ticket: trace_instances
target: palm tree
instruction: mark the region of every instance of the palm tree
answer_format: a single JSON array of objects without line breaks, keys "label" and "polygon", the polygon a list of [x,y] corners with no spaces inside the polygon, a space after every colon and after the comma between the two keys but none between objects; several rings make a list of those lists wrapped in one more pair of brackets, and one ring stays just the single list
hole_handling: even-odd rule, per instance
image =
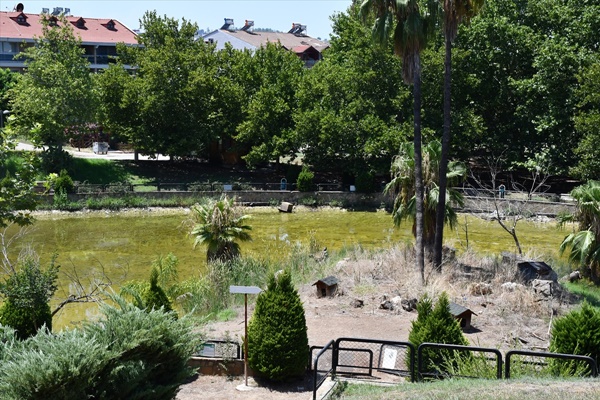
[{"label": "palm tree", "polygon": [[571,196],[577,201],[578,209],[576,215],[563,216],[558,220],[562,224],[571,221],[577,221],[579,224],[579,231],[569,234],[563,241],[560,246],[560,253],[570,250],[569,259],[572,263],[582,268],[582,274],[590,279],[596,284],[600,284],[600,182],[596,181],[588,181],[590,182],[576,188],[571,192]]},{"label": "palm tree", "polygon": [[440,175],[439,186],[440,187],[438,205],[436,215],[436,224],[435,241],[433,253],[434,269],[441,270],[443,238],[443,224],[445,212],[444,208],[447,183],[446,174],[448,167],[449,150],[451,138],[451,62],[452,44],[457,35],[459,24],[469,22],[471,18],[475,16],[483,6],[485,0],[439,0],[443,10],[443,30],[445,41],[445,64],[444,87],[444,117],[442,142],[439,177]]},{"label": "palm tree", "polygon": [[395,54],[402,58],[402,76],[405,82],[413,85],[414,105],[414,184],[416,200],[415,205],[415,228],[417,268],[420,272],[421,284],[425,283],[424,272],[425,264],[423,234],[423,191],[421,136],[421,69],[420,54],[426,45],[427,39],[433,32],[436,4],[435,0],[425,0],[425,10],[421,6],[423,2],[416,0],[364,0],[361,6],[361,14],[364,21],[373,9],[375,16],[375,22],[373,28],[373,39],[380,44],[386,43],[393,29],[393,41]]},{"label": "palm tree", "polygon": [[[385,187],[385,192],[396,194],[392,216],[397,227],[405,220],[413,220],[413,235],[416,235],[416,201],[413,170],[414,166],[414,149],[412,143],[406,142],[401,147],[400,153],[395,157],[392,166],[392,181]],[[424,228],[423,237],[424,247],[428,255],[432,254],[436,229],[436,212],[439,196],[438,177],[441,154],[441,142],[433,141],[423,148],[423,178],[425,191],[424,202]],[[457,215],[451,204],[462,206],[464,202],[463,197],[458,191],[450,189],[445,197],[445,217],[443,222],[453,228],[457,221]],[[459,162],[449,162],[446,179],[451,181],[466,176],[466,166]]]},{"label": "palm tree", "polygon": [[251,216],[242,214],[241,209],[234,205],[234,199],[225,196],[218,200],[212,200],[203,205],[197,205],[192,208],[193,217],[196,223],[191,231],[191,235],[197,236],[193,245],[204,244],[207,246],[207,262],[218,261],[227,261],[239,256],[240,252],[240,248],[237,241],[247,241],[252,240],[248,232],[252,228],[245,223]]}]

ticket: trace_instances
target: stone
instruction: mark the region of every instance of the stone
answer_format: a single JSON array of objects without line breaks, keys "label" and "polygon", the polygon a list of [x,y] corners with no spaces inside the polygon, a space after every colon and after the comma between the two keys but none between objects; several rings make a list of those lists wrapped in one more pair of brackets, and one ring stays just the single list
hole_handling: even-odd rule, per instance
[{"label": "stone", "polygon": [[544,297],[552,297],[553,295],[559,289],[554,285],[559,286],[555,282],[551,280],[547,280],[535,279],[531,283],[533,289],[535,293]]},{"label": "stone", "polygon": [[486,283],[475,283],[471,285],[470,290],[471,295],[478,296],[488,295],[492,294],[492,287],[490,284]]},{"label": "stone", "polygon": [[575,271],[571,273],[570,273],[568,277],[569,282],[575,282],[581,279],[581,275],[579,271]]},{"label": "stone", "polygon": [[401,301],[401,305],[404,310],[410,312],[414,310],[416,310],[417,303],[417,299],[415,298],[411,299],[405,299]]},{"label": "stone", "polygon": [[517,288],[521,288],[524,287],[523,285],[515,282],[506,282],[501,285],[502,290],[506,292],[514,292]]},{"label": "stone", "polygon": [[396,296],[392,298],[391,301],[394,309],[399,309],[401,306],[402,299],[400,296]]},{"label": "stone", "polygon": [[389,310],[393,310],[393,305],[391,301],[387,300],[383,300],[380,304],[379,308],[382,309]]},{"label": "stone", "polygon": [[353,299],[355,300],[351,301],[350,305],[355,308],[362,308],[364,305],[364,301],[359,299]]}]

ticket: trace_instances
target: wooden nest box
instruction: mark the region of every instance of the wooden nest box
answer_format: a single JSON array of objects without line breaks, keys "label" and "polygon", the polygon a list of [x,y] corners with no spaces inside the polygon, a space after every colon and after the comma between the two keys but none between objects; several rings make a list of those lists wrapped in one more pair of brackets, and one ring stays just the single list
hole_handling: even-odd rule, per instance
[{"label": "wooden nest box", "polygon": [[471,316],[474,315],[474,312],[467,308],[456,303],[450,302],[449,305],[449,310],[453,317],[459,321],[460,326],[463,330],[469,330],[471,327]]},{"label": "wooden nest box", "polygon": [[316,286],[317,294],[317,298],[328,297],[332,297],[336,294],[338,286],[338,279],[333,276],[329,276],[315,282],[312,286]]}]

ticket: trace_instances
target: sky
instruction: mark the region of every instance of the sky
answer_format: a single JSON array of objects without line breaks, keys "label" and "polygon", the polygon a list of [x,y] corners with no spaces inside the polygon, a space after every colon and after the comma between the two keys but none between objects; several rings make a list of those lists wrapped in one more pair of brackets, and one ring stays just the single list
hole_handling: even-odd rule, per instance
[{"label": "sky", "polygon": [[163,15],[180,20],[184,18],[197,24],[199,29],[214,30],[222,26],[225,18],[233,18],[235,27],[242,27],[245,20],[253,20],[256,28],[267,28],[286,32],[291,29],[292,23],[299,23],[307,26],[307,34],[315,38],[328,39],[332,31],[330,16],[337,12],[346,11],[353,0],[165,0],[161,1],[149,0],[123,0],[119,1],[107,0],[0,0],[0,11],[12,11],[15,5],[20,2],[24,4],[24,12],[36,14],[41,12],[44,7],[51,11],[56,7],[70,8],[71,15],[92,18],[106,18],[115,19],[132,29],[139,29],[139,20],[147,10],[156,10],[158,15]]}]

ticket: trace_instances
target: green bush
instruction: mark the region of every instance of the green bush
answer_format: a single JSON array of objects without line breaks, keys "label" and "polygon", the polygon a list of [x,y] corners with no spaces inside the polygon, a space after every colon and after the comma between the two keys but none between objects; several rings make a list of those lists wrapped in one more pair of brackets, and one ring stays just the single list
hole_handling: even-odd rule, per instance
[{"label": "green bush", "polygon": [[256,303],[256,307],[248,327],[248,364],[252,369],[270,380],[281,381],[301,376],[305,373],[309,352],[306,322],[304,310],[299,295],[293,286],[290,273],[286,271],[280,274],[276,279],[273,273],[268,278],[267,290],[259,294]]},{"label": "green bush", "polygon": [[151,310],[155,309],[157,310],[162,308],[164,312],[172,312],[173,310],[170,302],[167,296],[162,288],[158,284],[159,270],[155,267],[151,270],[151,275],[149,285],[142,295],[142,299],[145,307],[147,310]]},{"label": "green bush", "polygon": [[156,310],[145,312],[117,297],[112,297],[115,307],[106,305],[100,306],[104,316],[100,321],[86,323],[80,330],[64,331],[57,335],[42,332],[22,343],[3,349],[3,358],[11,361],[0,364],[0,399],[128,399],[161,400],[174,398],[180,385],[195,372],[186,364],[201,340],[198,334],[193,334],[191,322],[187,318],[175,319],[163,312]]},{"label": "green bush", "polygon": [[36,334],[38,330],[45,326],[48,331],[52,331],[52,314],[49,304],[40,304],[37,308],[25,307],[20,307],[15,304],[15,300],[8,298],[4,303],[0,309],[0,324],[14,328],[19,339],[24,340]]},{"label": "green bush", "polygon": [[[600,361],[600,310],[592,306],[588,303],[584,302],[580,310],[574,310],[562,317],[555,320],[552,327],[550,346],[550,351],[560,353],[569,354],[584,355],[592,357],[596,362]],[[565,372],[565,364],[570,362],[561,360],[552,363],[555,372],[561,371]],[[573,368],[566,368],[574,372],[575,366],[572,365]]]},{"label": "green bush", "polygon": [[72,179],[66,170],[62,169],[57,177],[55,177],[52,183],[54,188],[55,193],[72,193],[74,190],[74,184]]},{"label": "green bush", "polygon": [[307,192],[313,190],[314,172],[310,171],[308,167],[304,166],[297,179],[297,190],[301,192]]},{"label": "green bush", "polygon": [[17,269],[7,277],[6,281],[0,285],[0,293],[5,299],[0,311],[0,324],[10,326],[16,330],[18,338],[25,339],[33,335],[44,326],[51,332],[52,326],[52,316],[49,301],[57,289],[56,283],[59,267],[55,265],[53,259],[46,270],[42,270],[36,258],[32,256],[19,261]]},{"label": "green bush", "polygon": [[[412,322],[412,326],[409,335],[409,341],[416,347],[425,342],[446,344],[469,345],[463,334],[458,321],[451,314],[449,308],[449,301],[446,293],[444,291],[440,296],[434,308],[431,301],[427,296],[422,297],[417,305],[418,317]],[[448,350],[427,349],[423,354],[423,365],[425,371],[442,373],[446,371],[448,364],[454,364],[459,361],[457,359],[458,353]]]}]

